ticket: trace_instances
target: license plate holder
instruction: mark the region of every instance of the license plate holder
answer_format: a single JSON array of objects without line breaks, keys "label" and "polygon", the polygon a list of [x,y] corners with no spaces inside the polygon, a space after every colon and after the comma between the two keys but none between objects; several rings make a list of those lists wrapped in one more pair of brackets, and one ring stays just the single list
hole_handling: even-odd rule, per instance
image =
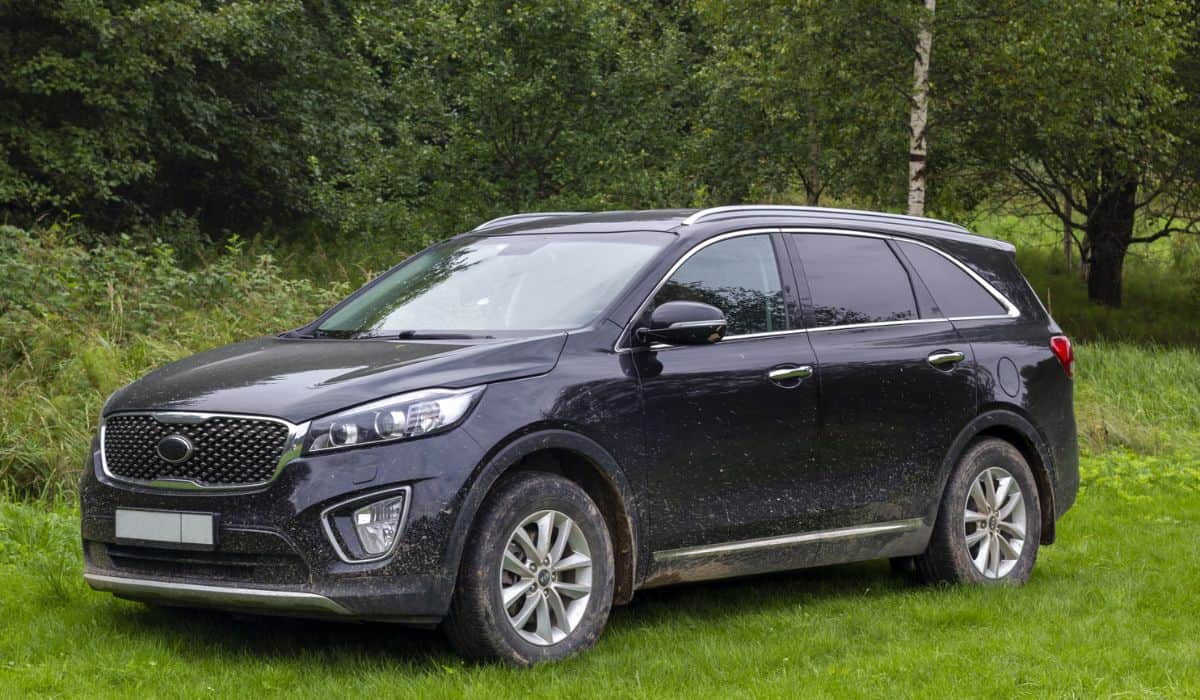
[{"label": "license plate holder", "polygon": [[114,515],[114,533],[117,540],[144,544],[169,545],[185,548],[213,549],[217,542],[217,515],[213,513],[158,510],[116,508]]}]

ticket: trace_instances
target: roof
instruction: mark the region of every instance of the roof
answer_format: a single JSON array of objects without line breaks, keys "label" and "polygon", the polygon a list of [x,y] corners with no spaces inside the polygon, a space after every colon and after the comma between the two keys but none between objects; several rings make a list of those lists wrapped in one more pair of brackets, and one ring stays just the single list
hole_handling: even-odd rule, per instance
[{"label": "roof", "polygon": [[670,232],[681,236],[703,238],[720,232],[749,227],[802,227],[861,230],[904,234],[908,233],[920,238],[948,240],[1010,251],[1014,249],[1011,244],[971,233],[960,225],[940,220],[873,211],[778,205],[737,205],[704,209],[674,209],[596,212],[532,212],[501,217],[479,225],[470,234],[503,235],[507,234],[654,231]]}]

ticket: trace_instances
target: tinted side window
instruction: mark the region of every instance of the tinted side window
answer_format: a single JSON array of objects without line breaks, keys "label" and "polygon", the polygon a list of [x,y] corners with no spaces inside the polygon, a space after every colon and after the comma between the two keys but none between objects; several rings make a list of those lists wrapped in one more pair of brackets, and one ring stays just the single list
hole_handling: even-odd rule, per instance
[{"label": "tinted side window", "polygon": [[957,317],[984,316],[1004,314],[1007,310],[1000,302],[957,265],[940,254],[921,245],[901,241],[901,249],[945,316],[953,318]]},{"label": "tinted side window", "polygon": [[910,320],[919,318],[909,275],[883,239],[844,235],[797,234],[795,239],[808,284],[813,306],[810,322],[815,327]]},{"label": "tinted side window", "polygon": [[726,316],[729,336],[787,329],[782,287],[772,243],[768,235],[753,235],[734,238],[707,246],[688,259],[672,276],[655,297],[654,305],[679,300],[703,302],[721,309]]}]

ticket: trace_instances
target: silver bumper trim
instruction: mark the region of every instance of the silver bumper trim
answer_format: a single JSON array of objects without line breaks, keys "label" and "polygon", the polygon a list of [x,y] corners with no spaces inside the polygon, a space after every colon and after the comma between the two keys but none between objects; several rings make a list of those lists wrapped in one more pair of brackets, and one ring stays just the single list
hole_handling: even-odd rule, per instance
[{"label": "silver bumper trim", "polygon": [[350,616],[352,612],[333,600],[321,595],[303,592],[201,585],[111,576],[85,573],[84,578],[93,589],[140,600],[160,600],[166,602],[220,608],[253,609],[268,611],[317,613]]}]

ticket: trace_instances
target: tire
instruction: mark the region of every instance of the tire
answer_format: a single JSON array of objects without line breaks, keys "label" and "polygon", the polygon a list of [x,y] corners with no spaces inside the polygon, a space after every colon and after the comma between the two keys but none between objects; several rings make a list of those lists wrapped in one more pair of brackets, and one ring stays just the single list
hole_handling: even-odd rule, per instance
[{"label": "tire", "polygon": [[[925,552],[916,558],[916,568],[921,579],[928,583],[964,583],[990,585],[1020,585],[1028,580],[1036,561],[1041,532],[1041,515],[1037,486],[1030,468],[1020,451],[1004,440],[987,438],[972,444],[960,459],[946,486],[930,541]],[[1020,502],[1015,498],[1014,489],[1019,490]]]},{"label": "tire", "polygon": [[[576,483],[549,473],[517,472],[503,477],[480,509],[466,545],[449,614],[443,624],[443,631],[453,647],[468,660],[523,666],[564,659],[594,645],[605,627],[611,607],[614,583],[613,547],[604,518],[588,495]],[[531,561],[546,541],[553,566]],[[548,513],[550,538],[542,537]],[[503,604],[507,592],[511,604]],[[514,625],[524,619],[521,629]],[[517,534],[522,529],[527,539]]]}]

